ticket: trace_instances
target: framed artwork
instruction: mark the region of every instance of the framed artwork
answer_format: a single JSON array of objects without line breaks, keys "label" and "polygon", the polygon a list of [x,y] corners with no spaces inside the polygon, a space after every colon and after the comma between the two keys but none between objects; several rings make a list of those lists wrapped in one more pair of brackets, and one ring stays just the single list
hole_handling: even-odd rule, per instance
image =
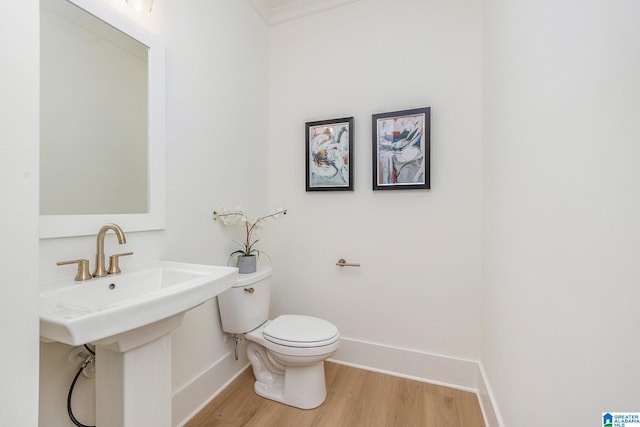
[{"label": "framed artwork", "polygon": [[306,122],[306,191],[353,191],[353,167],[352,163],[353,151],[353,131],[354,117],[310,122]]},{"label": "framed artwork", "polygon": [[373,190],[430,189],[430,107],[377,114],[372,115],[373,181]]}]

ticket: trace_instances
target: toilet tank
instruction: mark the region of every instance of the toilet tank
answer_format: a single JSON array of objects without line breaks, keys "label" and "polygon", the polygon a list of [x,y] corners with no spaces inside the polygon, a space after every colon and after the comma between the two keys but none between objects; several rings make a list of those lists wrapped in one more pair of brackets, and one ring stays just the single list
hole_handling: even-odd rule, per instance
[{"label": "toilet tank", "polygon": [[268,319],[269,315],[271,288],[271,279],[272,271],[270,267],[260,267],[255,273],[245,274],[239,274],[236,282],[230,289],[217,296],[223,331],[227,333],[236,334],[246,333],[258,327]]}]

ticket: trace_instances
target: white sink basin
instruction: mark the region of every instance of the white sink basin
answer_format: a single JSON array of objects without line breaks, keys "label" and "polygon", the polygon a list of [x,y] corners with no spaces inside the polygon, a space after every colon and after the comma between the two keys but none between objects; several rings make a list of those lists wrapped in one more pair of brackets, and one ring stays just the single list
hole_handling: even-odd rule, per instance
[{"label": "white sink basin", "polygon": [[56,341],[74,346],[97,341],[134,330],[186,312],[223,292],[234,284],[237,274],[237,268],[161,261],[129,268],[124,273],[78,283],[71,278],[41,283],[39,300],[40,324],[40,335],[43,340]]}]

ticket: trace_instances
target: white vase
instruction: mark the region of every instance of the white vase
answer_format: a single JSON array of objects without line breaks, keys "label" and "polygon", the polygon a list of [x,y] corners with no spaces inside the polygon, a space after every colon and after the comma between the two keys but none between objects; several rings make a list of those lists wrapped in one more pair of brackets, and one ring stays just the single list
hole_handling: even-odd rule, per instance
[{"label": "white vase", "polygon": [[256,272],[257,268],[257,255],[240,255],[238,258],[238,266],[240,274],[247,274]]}]

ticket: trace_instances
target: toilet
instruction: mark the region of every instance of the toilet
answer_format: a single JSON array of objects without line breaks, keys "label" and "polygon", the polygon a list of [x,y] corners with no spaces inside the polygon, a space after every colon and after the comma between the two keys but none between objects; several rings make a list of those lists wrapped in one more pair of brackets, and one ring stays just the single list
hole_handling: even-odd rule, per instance
[{"label": "toilet", "polygon": [[324,361],[335,353],[339,345],[339,332],[336,326],[325,320],[314,317],[301,315],[281,315],[269,321],[272,268],[262,267],[255,273],[239,275],[234,286],[218,296],[218,303],[224,332],[237,336],[244,336],[247,341],[247,354],[256,379],[254,390],[259,396],[302,409],[310,409],[320,406],[326,398],[326,387],[324,369]]}]

